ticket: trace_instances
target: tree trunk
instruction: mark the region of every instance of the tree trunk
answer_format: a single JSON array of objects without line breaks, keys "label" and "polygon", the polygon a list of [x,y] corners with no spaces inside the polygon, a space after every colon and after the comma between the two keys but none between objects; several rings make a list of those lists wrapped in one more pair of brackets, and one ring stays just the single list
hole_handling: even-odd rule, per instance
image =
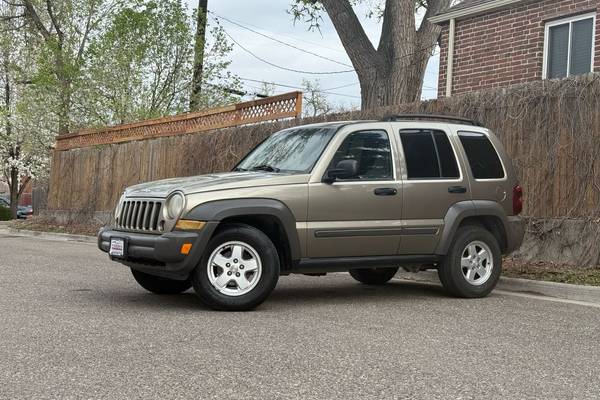
[{"label": "tree trunk", "polygon": [[17,215],[19,194],[19,176],[17,168],[10,168],[10,180],[9,184],[10,198],[10,210],[12,219],[17,219]]},{"label": "tree trunk", "polygon": [[440,27],[430,23],[428,19],[450,5],[450,0],[427,0],[427,10],[420,27],[416,28],[414,0],[386,0],[381,37],[377,50],[371,43],[353,9],[350,0],[321,0],[357,73],[361,87],[362,110],[420,101],[423,81],[427,64],[439,37]]},{"label": "tree trunk", "polygon": [[207,4],[208,0],[199,0],[199,3],[197,15],[197,27],[195,41],[195,52],[194,67],[192,85],[192,90],[190,100],[190,111],[196,111],[200,108],[203,70],[205,44],[207,17],[207,11],[208,13]]}]

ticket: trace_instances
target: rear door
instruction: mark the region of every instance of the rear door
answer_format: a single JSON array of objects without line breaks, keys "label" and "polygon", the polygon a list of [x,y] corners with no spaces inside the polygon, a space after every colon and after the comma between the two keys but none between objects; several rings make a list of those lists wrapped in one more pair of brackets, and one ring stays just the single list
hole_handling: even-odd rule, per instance
[{"label": "rear door", "polygon": [[403,122],[393,124],[395,133],[400,139],[401,164],[403,168],[403,234],[398,253],[405,255],[432,254],[437,246],[444,223],[444,219],[450,207],[458,202],[471,200],[471,191],[467,175],[464,171],[461,154],[457,149],[458,143],[447,124],[431,123],[432,124]]}]

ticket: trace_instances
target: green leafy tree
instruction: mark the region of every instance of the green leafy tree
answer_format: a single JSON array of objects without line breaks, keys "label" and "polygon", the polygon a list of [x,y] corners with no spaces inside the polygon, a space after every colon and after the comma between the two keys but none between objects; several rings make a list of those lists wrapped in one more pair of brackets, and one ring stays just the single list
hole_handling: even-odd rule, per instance
[{"label": "green leafy tree", "polygon": [[[319,29],[320,23],[323,13],[327,13],[333,24],[344,47],[357,73],[361,86],[362,108],[367,109],[416,101],[420,99],[426,66],[436,47],[441,29],[428,19],[450,5],[452,0],[297,0],[292,0],[291,12],[296,20],[306,21],[311,29]],[[382,35],[376,48],[370,40],[364,30],[354,8],[360,4],[368,6],[370,16],[382,18]]]},{"label": "green leafy tree", "polygon": [[[148,1],[124,8],[112,17],[105,32],[91,43],[85,80],[90,83],[81,92],[80,102],[83,115],[89,118],[88,125],[104,125],[139,120],[184,112],[188,110],[190,96],[193,86],[190,80],[194,64],[194,35],[191,27],[193,23],[182,3],[177,1]],[[196,96],[197,107],[202,108],[218,106],[236,101],[239,97],[227,93],[223,88],[239,88],[239,80],[227,70],[231,62],[226,57],[232,49],[220,28],[216,27],[211,30],[204,57],[203,80],[203,91]]]}]

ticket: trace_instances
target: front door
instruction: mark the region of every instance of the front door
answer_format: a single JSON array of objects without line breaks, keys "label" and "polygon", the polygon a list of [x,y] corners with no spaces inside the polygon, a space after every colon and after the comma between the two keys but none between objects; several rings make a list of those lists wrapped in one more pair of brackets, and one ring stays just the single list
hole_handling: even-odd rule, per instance
[{"label": "front door", "polygon": [[400,233],[402,198],[402,188],[400,182],[396,180],[396,169],[394,163],[394,143],[388,131],[380,129],[360,130],[341,135],[332,145],[336,149],[335,153],[329,155],[327,169],[333,169],[341,160],[356,160],[358,164],[358,173],[353,177],[328,184],[319,180],[309,185],[309,197],[307,235],[307,253],[310,258],[363,256],[374,255],[395,255],[400,241]]}]

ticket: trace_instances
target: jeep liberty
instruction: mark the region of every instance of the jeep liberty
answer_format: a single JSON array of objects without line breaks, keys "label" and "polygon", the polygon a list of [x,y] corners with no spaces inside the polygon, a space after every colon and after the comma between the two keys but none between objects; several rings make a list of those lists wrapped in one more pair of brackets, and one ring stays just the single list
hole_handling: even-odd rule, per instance
[{"label": "jeep liberty", "polygon": [[525,226],[519,216],[523,206],[522,192],[511,162],[499,140],[487,129],[472,121],[446,116],[422,115],[398,115],[383,120],[324,123],[290,128],[273,134],[251,151],[231,172],[164,180],[136,185],[125,190],[116,208],[112,225],[99,231],[98,246],[114,260],[130,268],[136,281],[144,288],[156,294],[177,294],[193,288],[200,300],[209,307],[221,310],[249,310],[262,303],[275,287],[281,275],[298,274],[321,275],[328,272],[347,271],[357,281],[371,285],[383,284],[392,279],[400,267],[415,271],[436,268],[442,283],[449,295],[467,298],[485,297],[495,288],[501,273],[502,255],[511,253],[521,245]]}]

